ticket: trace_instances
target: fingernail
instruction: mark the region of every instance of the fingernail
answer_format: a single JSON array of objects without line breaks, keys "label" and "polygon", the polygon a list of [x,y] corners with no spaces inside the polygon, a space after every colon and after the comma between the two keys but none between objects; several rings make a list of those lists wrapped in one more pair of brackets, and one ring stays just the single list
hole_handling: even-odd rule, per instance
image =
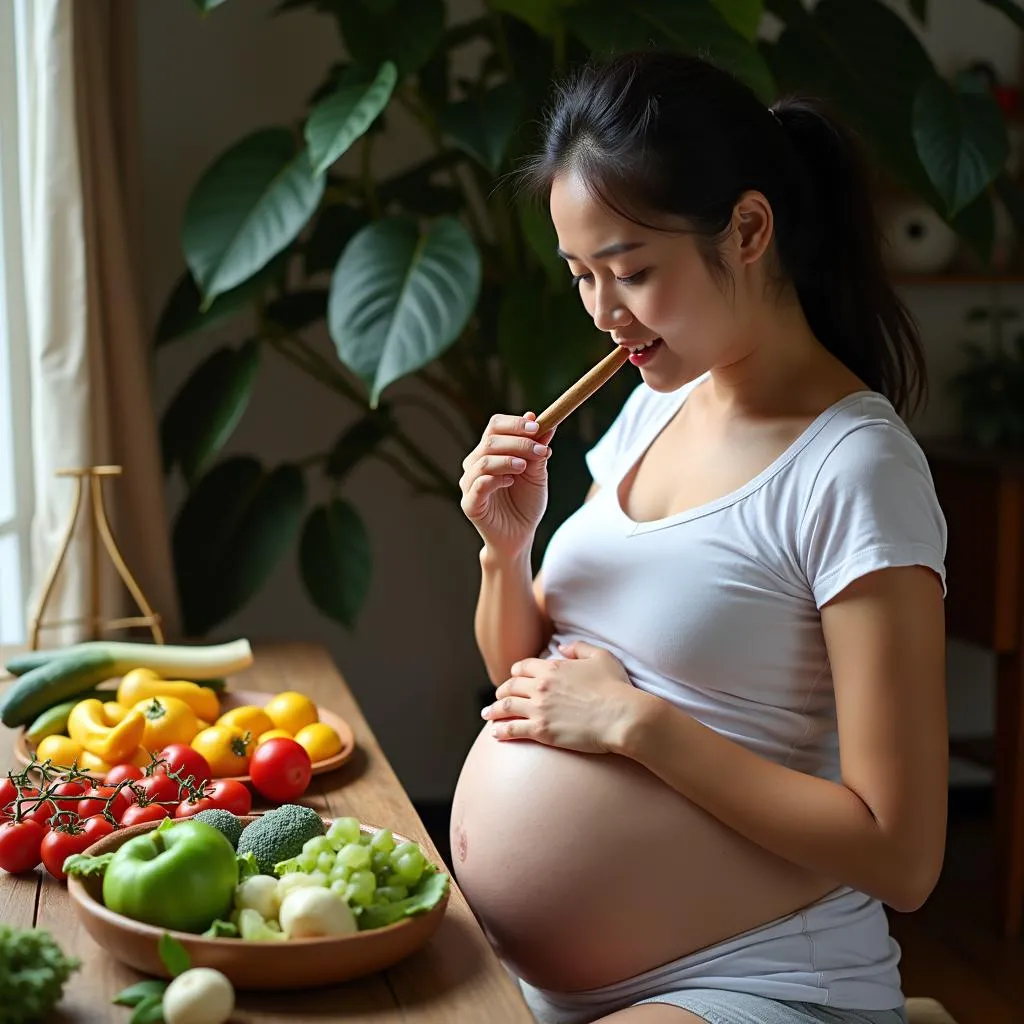
[{"label": "fingernail", "polygon": [[533,450],[536,455],[541,456],[548,454],[549,450],[547,446],[539,444],[535,444]]},{"label": "fingernail", "polygon": [[534,420],[527,420],[524,425],[524,429],[528,432],[536,432],[539,428],[539,424]]},{"label": "fingernail", "polygon": [[520,470],[524,469],[526,466],[526,462],[523,458],[515,457],[511,461],[511,465],[513,469]]},{"label": "fingernail", "polygon": [[490,710],[490,706],[482,708],[480,713],[482,718],[487,718],[489,710]]}]

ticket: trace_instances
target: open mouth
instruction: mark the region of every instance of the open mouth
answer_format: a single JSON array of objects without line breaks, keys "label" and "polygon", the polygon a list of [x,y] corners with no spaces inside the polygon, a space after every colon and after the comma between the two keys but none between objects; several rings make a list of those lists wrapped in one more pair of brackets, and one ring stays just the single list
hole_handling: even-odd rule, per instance
[{"label": "open mouth", "polygon": [[638,365],[650,359],[653,355],[662,345],[662,338],[656,338],[648,341],[632,344],[624,344],[623,346],[629,353],[629,359],[634,365]]}]

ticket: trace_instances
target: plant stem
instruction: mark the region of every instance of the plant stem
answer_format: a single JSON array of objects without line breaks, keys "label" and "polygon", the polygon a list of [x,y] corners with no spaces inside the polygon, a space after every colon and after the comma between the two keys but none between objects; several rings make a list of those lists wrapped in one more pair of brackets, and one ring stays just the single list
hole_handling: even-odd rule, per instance
[{"label": "plant stem", "polygon": [[416,460],[419,464],[438,484],[438,494],[448,496],[458,501],[459,491],[436,461],[429,455],[415,442],[402,432],[396,429],[392,436],[394,441],[409,455]]},{"label": "plant stem", "polygon": [[404,480],[418,492],[423,493],[434,493],[437,485],[418,479],[415,475],[401,459],[389,452],[378,447],[371,453],[371,457],[376,458],[389,466]]},{"label": "plant stem", "polygon": [[435,404],[425,399],[414,396],[404,396],[393,400],[392,405],[398,407],[403,405],[422,409],[430,414],[449,434],[460,445],[466,444],[468,440],[467,436],[459,427],[457,423]]}]

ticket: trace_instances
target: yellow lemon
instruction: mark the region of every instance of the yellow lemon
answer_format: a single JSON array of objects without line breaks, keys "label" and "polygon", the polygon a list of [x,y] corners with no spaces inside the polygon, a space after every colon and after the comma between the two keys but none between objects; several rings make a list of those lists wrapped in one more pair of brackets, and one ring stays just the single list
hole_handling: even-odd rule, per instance
[{"label": "yellow lemon", "polygon": [[294,739],[307,750],[311,759],[314,763],[331,757],[339,752],[342,746],[340,738],[335,730],[325,723],[317,722],[304,727],[296,733]]},{"label": "yellow lemon", "polygon": [[283,729],[273,728],[259,735],[257,742],[257,747],[266,741],[275,738],[292,738],[290,733]]}]

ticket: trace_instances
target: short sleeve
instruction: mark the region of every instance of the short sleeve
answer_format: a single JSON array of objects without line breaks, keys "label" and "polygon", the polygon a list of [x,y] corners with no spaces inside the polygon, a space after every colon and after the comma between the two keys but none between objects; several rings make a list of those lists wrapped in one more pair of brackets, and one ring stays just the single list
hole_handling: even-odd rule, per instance
[{"label": "short sleeve", "polygon": [[925,565],[939,575],[945,595],[946,522],[936,496],[927,460],[914,438],[898,425],[876,421],[847,432],[825,457],[812,487],[799,534],[805,571],[817,606],[823,606],[856,579],[880,568],[914,565]]}]

